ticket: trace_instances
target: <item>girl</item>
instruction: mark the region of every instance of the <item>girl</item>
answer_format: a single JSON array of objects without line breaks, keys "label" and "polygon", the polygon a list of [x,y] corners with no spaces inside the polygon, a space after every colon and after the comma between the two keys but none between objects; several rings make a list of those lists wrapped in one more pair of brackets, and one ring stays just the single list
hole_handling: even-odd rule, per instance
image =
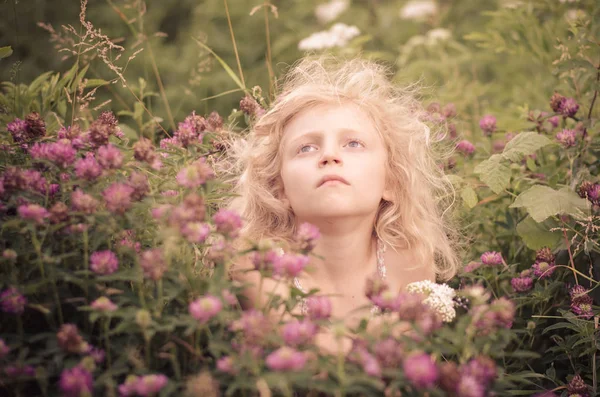
[{"label": "girl", "polygon": [[[294,279],[292,283],[305,292],[317,287],[322,294],[331,296],[332,316],[346,319],[350,325],[365,314],[355,309],[370,305],[364,293],[365,281],[373,276],[385,279],[391,290],[400,292],[408,283],[424,280],[447,280],[455,274],[459,263],[454,243],[455,233],[446,216],[454,191],[437,163],[430,130],[421,120],[424,112],[408,90],[400,90],[389,81],[385,68],[373,62],[359,59],[339,62],[329,57],[303,59],[290,69],[283,82],[281,92],[270,110],[260,117],[244,141],[238,143],[237,156],[243,171],[236,185],[237,196],[229,206],[241,214],[245,224],[242,234],[251,240],[270,239],[289,246],[300,225],[307,222],[318,227],[321,236],[316,243],[310,265],[312,270]],[[259,297],[258,272],[236,272],[232,276],[251,285],[246,291],[247,306],[259,306],[268,299],[267,293],[273,290],[286,298],[290,286],[265,281]],[[236,267],[244,269],[250,265],[246,262]],[[299,310],[307,310],[301,304]]]}]

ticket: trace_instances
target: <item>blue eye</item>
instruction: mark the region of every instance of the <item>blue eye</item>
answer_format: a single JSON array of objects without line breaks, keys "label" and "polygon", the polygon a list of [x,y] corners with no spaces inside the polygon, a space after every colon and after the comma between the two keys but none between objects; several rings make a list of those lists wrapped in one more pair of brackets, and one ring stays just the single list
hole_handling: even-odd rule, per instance
[{"label": "blue eye", "polygon": [[298,153],[306,153],[310,152],[310,150],[306,150],[304,149],[309,149],[313,148],[317,149],[314,146],[310,145],[303,145],[299,147]]},{"label": "blue eye", "polygon": [[[364,148],[364,144],[360,141],[355,139],[352,139],[346,144],[351,147],[356,148],[363,146]],[[357,145],[354,145],[355,144]]]}]

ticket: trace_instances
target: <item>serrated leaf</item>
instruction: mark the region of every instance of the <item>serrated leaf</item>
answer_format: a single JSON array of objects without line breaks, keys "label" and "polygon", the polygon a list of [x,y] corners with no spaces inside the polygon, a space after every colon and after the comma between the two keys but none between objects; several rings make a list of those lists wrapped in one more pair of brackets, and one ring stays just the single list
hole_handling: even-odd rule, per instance
[{"label": "serrated leaf", "polygon": [[557,191],[547,186],[535,185],[526,191],[520,194],[509,208],[520,208],[524,207],[532,218],[537,222],[542,222],[549,217],[559,214],[567,214],[579,217],[588,212],[588,205],[586,200],[581,198],[574,192],[567,188],[563,188]]},{"label": "serrated leaf", "polygon": [[539,149],[547,145],[552,143],[552,141],[546,137],[533,131],[523,132],[517,135],[507,143],[503,151],[502,156],[506,159],[513,162],[520,161],[523,157],[534,153]]},{"label": "serrated leaf", "polygon": [[529,249],[538,250],[545,246],[552,247],[556,245],[560,241],[561,237],[560,232],[550,232],[542,223],[538,223],[529,216],[527,218],[519,223],[516,228],[518,234]]},{"label": "serrated leaf", "polygon": [[474,208],[477,204],[478,202],[478,198],[476,192],[469,186],[467,186],[462,189],[461,193],[461,197],[466,206],[470,208]]},{"label": "serrated leaf", "polygon": [[0,47],[0,59],[6,58],[6,57],[10,56],[13,52],[12,48],[9,46],[3,46],[5,47]]},{"label": "serrated leaf", "polygon": [[474,172],[479,175],[480,180],[490,187],[494,193],[498,194],[504,190],[509,185],[511,173],[510,168],[502,162],[503,158],[501,155],[495,154],[488,159],[482,162],[475,167]]}]

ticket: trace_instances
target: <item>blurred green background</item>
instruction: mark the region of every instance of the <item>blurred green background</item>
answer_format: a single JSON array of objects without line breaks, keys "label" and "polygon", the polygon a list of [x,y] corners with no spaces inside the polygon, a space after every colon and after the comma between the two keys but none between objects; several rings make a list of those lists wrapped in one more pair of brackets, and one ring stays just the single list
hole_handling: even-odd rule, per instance
[{"label": "blurred green background", "polygon": [[[553,90],[570,83],[552,71],[552,61],[560,55],[556,40],[567,37],[570,20],[583,16],[592,20],[599,15],[597,2],[564,0],[459,0],[417,1],[395,0],[272,0],[266,7],[254,8],[267,3],[256,0],[171,0],[91,0],[87,6],[86,19],[114,41],[126,49],[117,63],[121,67],[136,50],[143,49],[128,65],[124,74],[134,91],[140,89],[140,77],[147,82],[146,90],[157,94],[145,98],[150,109],[170,124],[165,104],[158,94],[159,88],[153,65],[158,69],[175,122],[194,110],[204,114],[216,109],[225,116],[238,105],[243,93],[236,90],[236,84],[219,63],[196,40],[202,41],[238,73],[234,48],[225,8],[227,4],[246,87],[261,86],[265,97],[269,97],[269,75],[266,27],[268,23],[272,67],[276,76],[280,76],[286,67],[305,54],[297,46],[301,40],[338,22],[356,26],[360,32],[347,46],[332,49],[335,53],[351,56],[360,53],[367,57],[383,60],[392,65],[400,83],[421,82],[425,99],[433,98],[443,102],[453,101],[466,117],[475,120],[488,111],[515,117],[514,128],[522,126],[517,116],[522,113],[508,103],[544,107]],[[0,80],[28,83],[44,71],[67,71],[76,59],[69,51],[59,51],[65,46],[37,23],[47,23],[66,40],[74,40],[61,26],[70,25],[80,32],[80,2],[73,0],[6,0],[0,4],[0,46],[11,46],[15,51],[10,57],[0,60]],[[124,109],[136,99],[118,83],[98,89],[96,104],[112,98],[111,108],[115,111]],[[87,77],[110,80],[115,76],[91,50],[80,60],[91,63]],[[331,3],[337,3],[338,15]]]}]

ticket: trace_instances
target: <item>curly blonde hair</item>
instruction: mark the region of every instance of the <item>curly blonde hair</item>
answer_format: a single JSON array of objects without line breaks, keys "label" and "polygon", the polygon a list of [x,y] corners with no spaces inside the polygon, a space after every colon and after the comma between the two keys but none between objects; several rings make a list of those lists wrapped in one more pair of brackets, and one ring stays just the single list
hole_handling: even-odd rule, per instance
[{"label": "curly blonde hair", "polygon": [[375,62],[362,59],[339,60],[330,56],[303,58],[290,68],[280,84],[281,91],[270,109],[254,124],[247,136],[232,145],[232,153],[238,172],[234,183],[236,195],[228,206],[239,212],[245,221],[243,236],[255,240],[266,238],[290,244],[296,230],[295,214],[279,200],[283,191],[281,171],[281,149],[284,127],[299,112],[317,105],[351,103],[358,105],[370,116],[387,149],[387,182],[393,189],[393,198],[389,201],[381,200],[374,226],[374,234],[394,249],[412,248],[422,266],[433,263],[437,278],[447,280],[456,274],[460,262],[456,243],[458,234],[452,222],[450,209],[455,201],[455,191],[438,162],[449,155],[448,150],[441,151],[435,143],[440,141],[422,121],[424,110],[415,97],[415,87],[399,88],[390,81],[388,68]]}]

